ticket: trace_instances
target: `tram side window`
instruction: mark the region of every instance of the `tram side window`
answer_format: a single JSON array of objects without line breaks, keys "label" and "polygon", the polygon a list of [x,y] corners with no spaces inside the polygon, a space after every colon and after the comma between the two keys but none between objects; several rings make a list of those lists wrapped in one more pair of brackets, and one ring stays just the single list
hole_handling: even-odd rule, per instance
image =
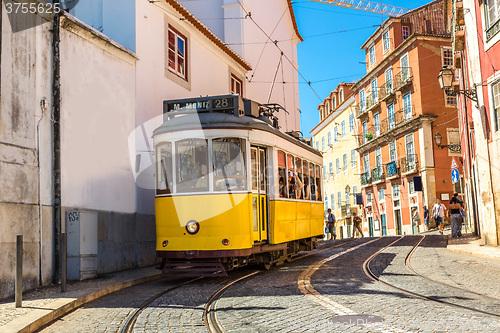
[{"label": "tram side window", "polygon": [[287,154],[287,179],[288,197],[291,198],[296,198],[295,185],[295,181],[294,176],[295,178],[294,163],[294,157],[291,155]]},{"label": "tram side window", "polygon": [[309,162],[310,180],[310,200],[317,200],[316,197],[317,197],[317,193],[315,181],[315,168],[314,164],[310,163]]},{"label": "tram side window", "polygon": [[208,191],[208,175],[209,171],[208,164],[208,141],[205,139],[187,139],[176,142],[176,179],[177,193],[184,193]]},{"label": "tram side window", "polygon": [[306,200],[310,200],[310,188],[309,169],[309,164],[307,161],[303,161],[303,184],[304,182],[303,191],[303,199]]},{"label": "tram side window", "polygon": [[302,161],[300,158],[296,158],[296,176],[294,179],[296,184],[295,188],[296,192],[296,198],[299,199],[303,199],[303,186],[304,188],[302,169]]},{"label": "tram side window", "polygon": [[214,180],[214,187],[215,191],[239,191],[247,189],[246,178],[245,155],[245,140],[238,138],[220,138],[212,140]]},{"label": "tram side window", "polygon": [[285,157],[286,157],[285,153],[282,151],[278,151],[278,166],[279,186],[279,197],[284,198],[288,197],[287,196],[286,185],[286,161]]},{"label": "tram side window", "polygon": [[322,201],[321,194],[322,187],[321,186],[321,168],[320,166],[316,166],[316,176],[315,174],[316,180],[316,191],[317,195],[316,200],[318,201]]},{"label": "tram side window", "polygon": [[258,190],[259,188],[259,182],[258,173],[259,171],[258,166],[258,162],[257,149],[253,148],[251,148],[251,163],[252,183],[252,190]]},{"label": "tram side window", "polygon": [[157,147],[157,167],[156,171],[157,183],[157,194],[169,194],[172,192],[173,184],[172,159],[172,145],[169,141],[168,143],[163,143]]}]

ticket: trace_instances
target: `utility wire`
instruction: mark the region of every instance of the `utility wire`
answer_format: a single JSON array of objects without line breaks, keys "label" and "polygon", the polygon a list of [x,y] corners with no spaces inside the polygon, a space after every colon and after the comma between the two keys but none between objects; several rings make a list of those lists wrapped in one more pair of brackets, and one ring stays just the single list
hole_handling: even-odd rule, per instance
[{"label": "utility wire", "polygon": [[[320,101],[322,101],[322,100],[318,94],[311,85],[311,82],[307,80],[294,64],[277,44],[273,42],[273,43],[278,50],[282,53],[284,57],[296,71],[304,81],[308,83],[308,85],[315,94]],[[274,41],[272,39],[253,18],[244,7],[241,2],[240,0],[237,0],[238,3],[252,21],[270,41]]]}]

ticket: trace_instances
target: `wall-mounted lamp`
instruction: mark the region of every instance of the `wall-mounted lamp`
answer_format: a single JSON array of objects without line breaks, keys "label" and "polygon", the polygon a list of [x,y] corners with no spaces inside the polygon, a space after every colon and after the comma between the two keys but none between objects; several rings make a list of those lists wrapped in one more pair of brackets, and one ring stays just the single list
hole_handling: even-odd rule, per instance
[{"label": "wall-mounted lamp", "polygon": [[442,144],[442,137],[440,133],[438,132],[437,132],[434,137],[434,140],[437,146],[443,149],[443,148],[447,148],[451,150],[449,151],[456,152],[461,152],[461,146],[460,144],[456,144],[446,145]]},{"label": "wall-mounted lamp", "polygon": [[476,88],[476,84],[475,83],[473,89],[465,90],[452,90],[452,84],[454,77],[454,73],[452,69],[447,67],[443,67],[440,72],[437,78],[441,89],[448,91],[456,95],[460,93],[471,100],[475,102],[478,107],[478,100]]}]

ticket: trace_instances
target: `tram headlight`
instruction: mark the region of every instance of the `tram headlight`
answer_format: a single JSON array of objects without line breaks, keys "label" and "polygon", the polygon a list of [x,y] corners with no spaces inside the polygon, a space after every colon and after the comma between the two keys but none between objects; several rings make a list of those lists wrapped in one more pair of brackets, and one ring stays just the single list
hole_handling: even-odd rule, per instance
[{"label": "tram headlight", "polygon": [[168,244],[168,240],[164,240],[162,244],[163,247],[166,247]]},{"label": "tram headlight", "polygon": [[189,220],[191,221],[187,222],[186,227],[185,227],[188,233],[192,235],[197,233],[198,232],[200,227],[198,222],[194,220]]},{"label": "tram headlight", "polygon": [[228,246],[230,242],[229,241],[228,239],[224,239],[223,238],[222,243],[224,246]]}]

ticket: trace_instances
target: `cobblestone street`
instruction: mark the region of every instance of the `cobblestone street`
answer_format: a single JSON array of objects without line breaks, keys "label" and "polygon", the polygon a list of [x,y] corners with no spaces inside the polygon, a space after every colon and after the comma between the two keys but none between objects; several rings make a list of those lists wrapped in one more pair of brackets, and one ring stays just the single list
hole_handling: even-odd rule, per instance
[{"label": "cobblestone street", "polygon": [[[446,250],[446,237],[438,235],[427,235],[422,241],[422,236],[391,237],[322,242],[315,251],[291,263],[264,271],[229,288],[218,301],[216,307],[217,322],[228,332],[329,332],[333,331],[362,332],[384,331],[389,332],[497,332],[500,328],[500,301],[499,297],[500,282],[493,277],[500,275],[500,261],[454,253]],[[145,302],[164,292],[140,313],[135,322],[134,332],[208,332],[203,317],[205,303],[223,284],[256,269],[250,267],[232,272],[229,278],[206,278],[178,287],[188,279],[165,279],[131,287],[98,299],[83,306],[44,328],[39,332],[117,332],[130,315]],[[362,271],[364,262],[380,281],[374,281]],[[409,252],[421,240],[420,244],[408,261],[419,275],[405,265]],[[366,322],[367,315],[380,317],[382,322]],[[340,318],[362,318],[360,322],[347,323]],[[178,288],[169,292],[164,291],[177,286]]]}]

